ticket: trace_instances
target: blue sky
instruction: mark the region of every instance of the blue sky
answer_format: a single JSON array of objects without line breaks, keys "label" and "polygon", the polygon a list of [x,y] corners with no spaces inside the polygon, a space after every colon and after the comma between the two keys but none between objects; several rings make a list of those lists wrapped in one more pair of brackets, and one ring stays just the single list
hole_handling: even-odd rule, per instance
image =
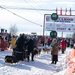
[{"label": "blue sky", "polygon": [[[2,6],[11,11],[17,14],[18,15],[19,15],[24,18],[29,20],[38,24],[38,25],[32,23],[27,21],[28,20],[25,20],[9,12],[4,9],[0,8],[0,28],[4,28],[8,30],[9,32],[9,28],[12,27],[10,26],[15,24],[17,26],[18,32],[19,33],[27,33],[36,32],[38,34],[43,34],[43,28],[44,14],[51,14],[55,12],[56,11],[46,11],[32,10],[27,10],[23,9],[25,10],[21,9],[22,10],[14,9],[8,9],[11,8],[23,8],[38,9],[46,9],[55,10],[57,8],[59,11],[62,7],[62,10],[65,10],[67,7],[67,10],[70,10],[70,8],[73,10],[75,10],[74,6],[75,4],[75,0],[65,0],[67,1],[63,0],[0,0],[0,6]],[[45,32],[46,35],[49,35],[49,32]],[[75,12],[72,12],[73,15],[75,15]],[[69,11],[66,13],[69,14]],[[42,25],[42,27],[39,26]],[[64,11],[63,14],[64,16]]]}]

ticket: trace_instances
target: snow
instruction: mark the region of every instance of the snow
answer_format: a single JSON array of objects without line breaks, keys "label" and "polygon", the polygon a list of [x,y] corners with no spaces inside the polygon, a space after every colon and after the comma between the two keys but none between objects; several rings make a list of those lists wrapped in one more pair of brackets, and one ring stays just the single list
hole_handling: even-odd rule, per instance
[{"label": "snow", "polygon": [[51,54],[50,53],[46,53],[42,52],[39,56],[35,56],[35,58],[33,62],[31,60],[30,62],[22,61],[16,64],[10,65],[12,64],[6,64],[4,61],[5,56],[7,55],[11,55],[12,54],[12,50],[10,50],[0,51],[0,75],[64,75],[66,71],[67,65],[68,67],[66,60],[68,54],[70,53],[71,49],[72,48],[67,48],[64,55],[63,53],[62,55],[61,51],[59,52],[58,59],[58,63],[56,64],[51,64]]}]

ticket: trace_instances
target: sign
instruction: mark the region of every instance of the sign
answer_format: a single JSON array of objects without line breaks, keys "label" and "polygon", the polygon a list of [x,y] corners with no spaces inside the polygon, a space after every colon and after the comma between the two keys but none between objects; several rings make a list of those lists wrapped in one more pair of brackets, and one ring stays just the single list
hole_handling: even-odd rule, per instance
[{"label": "sign", "polygon": [[45,25],[45,30],[48,31],[55,31],[68,32],[75,32],[75,16],[65,16],[61,15],[60,17],[60,14],[57,20],[55,20],[55,22],[51,19],[51,15],[49,14],[45,14],[45,18],[44,16],[45,22],[44,21]]},{"label": "sign", "polygon": [[54,31],[67,32],[75,32],[75,24],[59,24],[55,23],[55,26],[54,23],[49,23],[47,24],[46,25],[45,30],[48,31]]},{"label": "sign", "polygon": [[51,16],[51,19],[55,21],[56,19],[57,21],[58,17],[57,13],[53,13]]},{"label": "sign", "polygon": [[46,23],[45,30],[50,31],[56,30],[55,29],[55,24],[53,23]]},{"label": "sign", "polygon": [[32,32],[31,34],[36,35],[37,33],[36,32]]},{"label": "sign", "polygon": [[[59,15],[58,19],[54,21],[56,22],[60,22],[63,23],[61,22],[68,23],[75,23],[75,16],[68,16],[64,15],[66,16],[60,15]],[[47,23],[47,22],[49,23],[52,22],[50,23],[54,22],[51,18],[51,14],[45,14],[45,23]]]},{"label": "sign", "polygon": [[56,24],[56,29],[54,29],[58,31],[69,32],[75,32],[75,24]]},{"label": "sign", "polygon": [[50,34],[51,39],[52,38],[56,38],[57,36],[57,32],[55,31],[51,31]]}]

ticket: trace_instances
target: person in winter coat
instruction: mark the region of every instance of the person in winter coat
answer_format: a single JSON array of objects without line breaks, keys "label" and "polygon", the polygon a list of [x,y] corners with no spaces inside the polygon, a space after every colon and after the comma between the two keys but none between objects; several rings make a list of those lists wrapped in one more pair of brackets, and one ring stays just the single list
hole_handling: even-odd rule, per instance
[{"label": "person in winter coat", "polygon": [[15,51],[15,57],[19,60],[24,60],[24,47],[25,39],[25,35],[23,34],[17,39],[16,44],[16,48],[14,49]]},{"label": "person in winter coat", "polygon": [[66,51],[66,46],[67,44],[65,40],[63,39],[62,38],[61,44],[62,54],[64,54],[65,49]]},{"label": "person in winter coat", "polygon": [[29,63],[30,57],[30,53],[31,55],[31,60],[34,61],[34,42],[31,36],[29,40],[25,45],[25,46],[29,47],[27,48],[28,52],[28,56],[27,57]]},{"label": "person in winter coat", "polygon": [[53,39],[51,44],[52,50],[51,49],[52,60],[52,64],[56,64],[58,60],[58,55],[59,47],[56,39]]},{"label": "person in winter coat", "polygon": [[51,40],[52,39],[48,38],[48,46],[50,46]]},{"label": "person in winter coat", "polygon": [[14,35],[11,39],[11,47],[12,49],[15,48],[16,44],[16,39]]},{"label": "person in winter coat", "polygon": [[41,37],[41,43],[44,47],[44,37]]}]

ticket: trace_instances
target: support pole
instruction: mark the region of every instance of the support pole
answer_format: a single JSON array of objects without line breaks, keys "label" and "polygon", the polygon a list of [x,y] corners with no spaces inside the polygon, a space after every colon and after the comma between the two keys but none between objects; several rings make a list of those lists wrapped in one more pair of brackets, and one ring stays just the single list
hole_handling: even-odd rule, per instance
[{"label": "support pole", "polygon": [[43,38],[45,35],[45,14],[44,16],[43,27]]},{"label": "support pole", "polygon": [[63,31],[62,33],[62,39],[63,37]]}]

